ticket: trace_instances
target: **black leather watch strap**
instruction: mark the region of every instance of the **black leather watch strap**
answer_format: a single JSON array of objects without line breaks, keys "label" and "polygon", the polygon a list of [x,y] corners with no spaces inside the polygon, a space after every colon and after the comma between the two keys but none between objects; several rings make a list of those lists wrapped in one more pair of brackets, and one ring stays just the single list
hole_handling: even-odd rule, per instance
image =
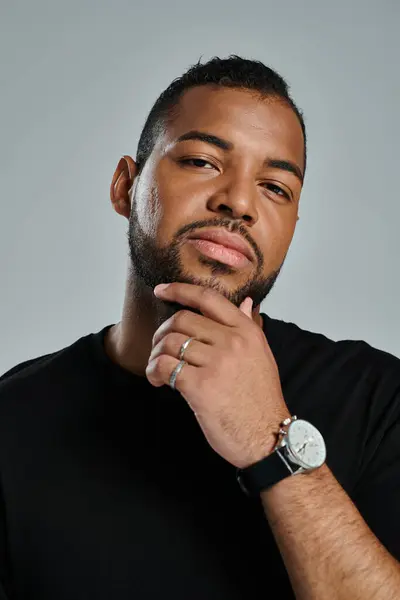
[{"label": "black leather watch strap", "polygon": [[267,489],[280,481],[286,477],[291,475],[293,471],[287,467],[286,460],[281,458],[282,454],[282,450],[278,449],[260,461],[243,469],[237,469],[237,480],[241,488],[248,496],[255,497],[259,495],[261,491]]}]

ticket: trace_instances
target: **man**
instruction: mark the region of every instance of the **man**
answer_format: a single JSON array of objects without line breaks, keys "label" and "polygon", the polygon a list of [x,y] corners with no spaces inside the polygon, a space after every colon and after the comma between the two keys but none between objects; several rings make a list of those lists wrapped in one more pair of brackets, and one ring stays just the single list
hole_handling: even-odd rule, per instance
[{"label": "man", "polygon": [[[122,319],[58,352],[22,363],[4,375],[0,384],[1,564],[2,598],[31,599],[216,599],[285,598],[339,600],[399,598],[400,591],[400,420],[400,360],[361,341],[336,342],[260,313],[260,305],[275,283],[294,234],[306,164],[306,137],[303,119],[280,75],[260,63],[233,56],[195,65],[166,89],[152,108],[140,138],[136,160],[126,155],[119,162],[110,188],[113,208],[129,220],[130,264]],[[153,289],[162,282],[170,287]]]}]

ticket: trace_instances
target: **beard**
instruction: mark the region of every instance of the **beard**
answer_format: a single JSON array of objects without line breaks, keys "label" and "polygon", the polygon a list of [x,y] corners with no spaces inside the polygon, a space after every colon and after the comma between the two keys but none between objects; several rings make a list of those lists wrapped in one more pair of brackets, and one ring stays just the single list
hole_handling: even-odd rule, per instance
[{"label": "beard", "polygon": [[[197,221],[185,226],[179,230],[174,238],[167,246],[161,247],[157,245],[154,238],[146,233],[140,226],[136,208],[135,198],[133,198],[128,230],[128,241],[132,276],[138,285],[148,287],[152,290],[157,284],[163,283],[180,282],[209,287],[222,294],[238,308],[248,295],[253,299],[253,309],[260,305],[271,291],[283,266],[285,257],[279,268],[266,277],[262,275],[264,260],[259,250],[252,245],[255,252],[258,265],[254,277],[233,292],[226,288],[221,277],[233,274],[237,271],[230,266],[200,254],[198,259],[200,263],[209,267],[210,275],[205,277],[198,277],[186,270],[181,258],[181,246],[188,233],[206,227],[230,227],[230,231],[239,233],[246,237],[242,225],[232,226],[232,219],[225,219]],[[172,302],[166,302],[170,307],[172,313],[182,309],[182,305]],[[191,307],[184,307],[193,312],[201,313]]]}]

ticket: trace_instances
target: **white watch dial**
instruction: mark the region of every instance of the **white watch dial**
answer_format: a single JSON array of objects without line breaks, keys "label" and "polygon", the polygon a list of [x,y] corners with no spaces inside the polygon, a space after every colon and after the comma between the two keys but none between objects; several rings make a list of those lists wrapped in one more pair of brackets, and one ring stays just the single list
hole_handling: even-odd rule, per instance
[{"label": "white watch dial", "polygon": [[298,419],[292,422],[288,428],[287,445],[290,452],[297,463],[306,468],[316,468],[320,466],[325,462],[326,456],[326,449],[324,440],[318,429],[305,420]]}]

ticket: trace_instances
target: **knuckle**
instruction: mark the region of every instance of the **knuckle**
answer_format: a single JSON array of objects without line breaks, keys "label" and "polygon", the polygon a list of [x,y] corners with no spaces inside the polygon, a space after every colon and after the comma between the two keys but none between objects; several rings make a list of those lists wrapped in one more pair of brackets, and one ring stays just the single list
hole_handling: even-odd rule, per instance
[{"label": "knuckle", "polygon": [[171,332],[163,337],[157,344],[157,356],[166,355],[174,356],[178,345],[180,349],[182,334]]},{"label": "knuckle", "polygon": [[215,302],[216,299],[219,298],[220,294],[214,289],[210,287],[203,287],[202,290],[202,303],[206,304]]},{"label": "knuckle", "polygon": [[255,338],[260,344],[264,346],[267,342],[267,340],[264,331],[258,327],[255,330],[254,334],[253,334]]},{"label": "knuckle", "polygon": [[159,341],[156,347],[156,351],[158,356],[159,356],[165,352],[166,345],[167,341],[167,336],[165,336]]},{"label": "knuckle", "polygon": [[168,357],[164,354],[162,354],[155,358],[155,370],[159,373],[160,373],[164,371],[166,367],[168,362]]},{"label": "knuckle", "polygon": [[165,354],[170,354],[171,356],[174,352],[179,341],[179,334],[173,333],[170,334],[164,338],[164,341],[162,349]]},{"label": "knuckle", "polygon": [[244,346],[243,339],[241,335],[235,332],[231,334],[230,341],[230,345],[233,350],[238,351],[242,350]]},{"label": "knuckle", "polygon": [[173,325],[178,329],[182,327],[187,320],[188,314],[189,316],[189,311],[185,310],[181,310],[176,313],[173,317]]},{"label": "knuckle", "polygon": [[201,296],[204,298],[213,297],[215,293],[215,292],[212,288],[208,287],[202,286],[201,292]]}]

